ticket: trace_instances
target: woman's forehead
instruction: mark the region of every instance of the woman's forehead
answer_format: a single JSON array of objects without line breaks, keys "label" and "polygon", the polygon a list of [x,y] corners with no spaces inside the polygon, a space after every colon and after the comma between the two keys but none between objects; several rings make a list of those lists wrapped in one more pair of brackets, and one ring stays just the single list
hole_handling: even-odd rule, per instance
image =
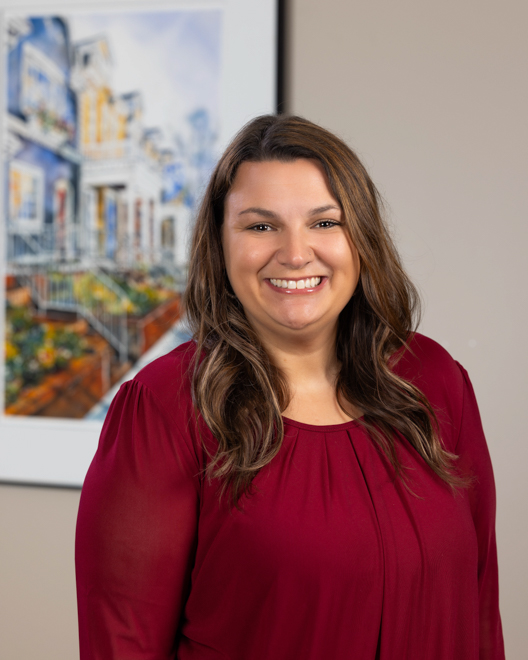
[{"label": "woman's forehead", "polygon": [[240,207],[252,202],[256,204],[268,204],[280,206],[290,204],[316,208],[333,205],[340,208],[340,204],[334,195],[323,167],[316,159],[299,159],[291,161],[264,161],[260,162],[246,161],[239,166],[235,179],[226,197],[226,208],[230,210],[235,209],[240,211]]}]

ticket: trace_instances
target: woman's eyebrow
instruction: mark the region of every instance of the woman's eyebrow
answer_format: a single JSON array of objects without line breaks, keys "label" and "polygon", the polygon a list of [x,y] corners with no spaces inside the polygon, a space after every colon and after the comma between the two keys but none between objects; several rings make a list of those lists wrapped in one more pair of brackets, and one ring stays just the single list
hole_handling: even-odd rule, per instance
[{"label": "woman's eyebrow", "polygon": [[[272,211],[259,207],[250,207],[238,213],[239,216],[246,214],[256,214],[266,218],[275,219],[279,217],[277,214]],[[341,211],[340,207],[334,204],[327,204],[310,210],[308,214],[309,216],[313,216],[321,214],[331,210]]]},{"label": "woman's eyebrow", "polygon": [[309,213],[310,216],[318,215],[322,213],[324,213],[331,210],[341,211],[340,207],[334,204],[329,204],[323,206],[312,209]]},{"label": "woman's eyebrow", "polygon": [[250,207],[238,213],[239,216],[246,214],[251,214],[249,213],[260,215],[264,217],[269,218],[275,219],[279,216],[273,212],[269,210],[258,207]]}]

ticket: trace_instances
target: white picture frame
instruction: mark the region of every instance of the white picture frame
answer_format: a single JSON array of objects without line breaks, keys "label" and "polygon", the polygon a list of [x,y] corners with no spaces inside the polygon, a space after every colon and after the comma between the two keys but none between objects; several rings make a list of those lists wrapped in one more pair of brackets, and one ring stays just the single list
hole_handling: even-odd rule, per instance
[{"label": "white picture frame", "polygon": [[[0,0],[0,34],[2,46],[0,50],[0,133],[4,147],[0,156],[5,180],[9,181],[10,143],[15,139],[9,130],[10,122],[18,122],[18,118],[10,118],[7,105],[8,53],[19,33],[24,30],[23,17],[60,17],[125,13],[195,11],[220,11],[222,16],[221,51],[221,75],[218,117],[217,154],[221,153],[235,133],[250,119],[261,114],[276,112],[279,101],[277,91],[280,84],[279,53],[279,0],[172,0],[148,2],[141,0],[90,2],[75,0],[54,1],[36,0],[27,4],[19,0]],[[0,481],[7,483],[30,484],[79,488],[82,483],[97,444],[103,420],[49,418],[30,416],[6,415],[2,404],[0,412]],[[0,401],[4,402],[5,356],[5,285],[0,287]],[[129,372],[130,377],[144,364],[164,352],[164,342],[160,341],[134,365],[134,371]],[[0,232],[1,255],[7,255],[8,219],[2,212],[2,228]],[[0,208],[7,209],[9,205],[7,185],[0,187]],[[2,284],[6,279],[6,258],[1,258],[0,265]],[[59,184],[56,195],[67,195],[67,184]],[[8,31],[10,19],[15,25],[10,35]],[[94,204],[94,200],[85,199],[78,203]],[[17,125],[21,132],[30,130]],[[49,144],[56,138],[50,133]],[[182,246],[180,242],[179,251],[181,259]],[[171,235],[165,226],[165,235]],[[181,227],[173,231],[181,233]]]}]

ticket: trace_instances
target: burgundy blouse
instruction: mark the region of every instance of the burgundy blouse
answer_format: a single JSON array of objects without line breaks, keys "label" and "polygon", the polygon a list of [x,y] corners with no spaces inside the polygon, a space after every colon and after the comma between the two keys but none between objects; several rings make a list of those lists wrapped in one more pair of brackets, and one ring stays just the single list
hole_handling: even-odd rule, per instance
[{"label": "burgundy blouse", "polygon": [[376,660],[500,660],[504,655],[498,601],[497,563],[494,524],[495,498],[492,468],[471,384],[464,369],[433,341],[418,334],[395,370],[421,388],[438,412],[444,446],[458,455],[459,468],[476,476],[472,488],[455,496],[402,437],[398,448],[411,480],[412,495],[395,476],[392,468],[356,420],[332,426],[314,426],[285,419],[285,437],[280,453],[255,477],[255,495],[244,499],[242,512],[218,502],[217,483],[208,483],[203,474],[207,456],[204,446],[214,452],[215,439],[193,412],[187,368],[194,349],[189,342],[147,366],[132,380],[122,386],[109,411],[97,450],[83,486],[77,529],[76,552],[81,660],[197,660]]}]

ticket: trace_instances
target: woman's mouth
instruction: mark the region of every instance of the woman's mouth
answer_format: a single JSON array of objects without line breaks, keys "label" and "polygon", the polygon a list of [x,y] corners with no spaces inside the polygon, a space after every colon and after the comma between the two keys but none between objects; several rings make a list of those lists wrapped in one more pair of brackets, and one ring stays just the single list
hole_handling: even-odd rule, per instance
[{"label": "woman's mouth", "polygon": [[273,287],[285,290],[298,290],[313,289],[320,285],[323,279],[322,277],[312,277],[297,280],[281,279],[270,278],[269,281]]}]

